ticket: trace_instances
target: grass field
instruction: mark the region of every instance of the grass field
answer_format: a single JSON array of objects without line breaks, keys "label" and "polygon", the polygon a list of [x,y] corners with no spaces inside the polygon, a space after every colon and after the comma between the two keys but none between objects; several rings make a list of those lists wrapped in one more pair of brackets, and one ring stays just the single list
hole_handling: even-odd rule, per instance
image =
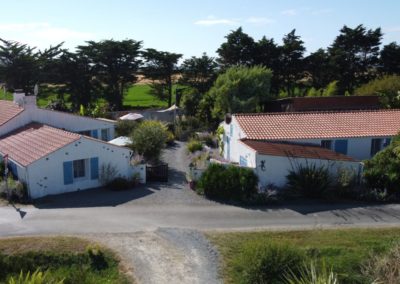
[{"label": "grass field", "polygon": [[335,272],[339,274],[340,283],[366,283],[364,278],[360,276],[360,266],[370,257],[371,253],[380,253],[385,252],[395,243],[400,241],[400,229],[369,229],[323,230],[284,232],[256,232],[234,233],[216,233],[208,234],[209,239],[216,245],[223,259],[222,268],[222,274],[224,279],[224,283],[240,283],[240,274],[244,264],[240,262],[240,255],[246,245],[252,242],[267,242],[288,243],[300,248],[305,251],[307,255],[319,259],[324,258],[327,264],[332,267]]},{"label": "grass field", "polygon": [[[43,272],[47,271],[48,275],[51,279],[58,280],[64,279],[64,284],[75,283],[89,284],[100,283],[129,283],[131,282],[120,270],[118,261],[113,253],[106,249],[96,246],[87,240],[71,237],[21,237],[19,238],[11,238],[1,239],[0,244],[0,283],[8,283],[7,280],[12,276],[17,277],[22,270],[25,274],[28,271],[34,272],[38,269]],[[89,253],[88,246],[92,246],[97,254]]]},{"label": "grass field", "polygon": [[[127,108],[162,108],[167,107],[168,103],[167,101],[162,101],[157,98],[150,93],[151,87],[148,85],[143,84],[133,85],[128,91],[124,98],[123,105]],[[39,94],[38,99],[38,106],[45,107],[51,100],[55,100],[57,96],[53,95],[44,97]],[[8,100],[12,100],[12,94],[7,93],[6,98]],[[0,99],[4,99],[4,95],[2,90],[0,90]],[[175,92],[176,84],[173,88],[173,92]]]}]

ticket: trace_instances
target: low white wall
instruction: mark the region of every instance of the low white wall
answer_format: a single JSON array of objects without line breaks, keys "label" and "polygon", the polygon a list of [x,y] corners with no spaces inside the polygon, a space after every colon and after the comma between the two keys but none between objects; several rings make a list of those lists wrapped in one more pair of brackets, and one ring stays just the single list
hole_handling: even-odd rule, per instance
[{"label": "low white wall", "polygon": [[131,172],[130,176],[132,177],[133,175],[138,174],[140,178],[140,182],[141,184],[145,184],[146,182],[146,165],[144,164],[138,164],[140,165],[135,165],[131,166]]},{"label": "low white wall", "polygon": [[[277,156],[257,155],[257,165],[256,172],[259,178],[259,182],[261,186],[265,186],[269,184],[273,184],[279,187],[284,187],[287,181],[286,177],[290,170],[298,165],[314,164],[318,166],[324,166],[328,167],[329,171],[332,175],[336,175],[339,169],[339,168],[343,168],[355,171],[357,175],[361,169],[359,162],[336,161],[326,160],[313,159],[299,158],[292,158]],[[261,164],[263,160],[264,162],[265,168],[264,172],[261,168]]]},{"label": "low white wall", "polygon": [[92,180],[90,176],[90,161],[89,166],[86,170],[87,173],[85,178],[74,180],[72,184],[64,184],[64,177],[63,162],[98,157],[99,161],[99,168],[103,164],[111,164],[116,167],[119,175],[126,178],[131,178],[133,173],[137,171],[141,173],[141,178],[143,178],[143,169],[134,167],[130,164],[130,150],[126,148],[116,146],[84,137],[81,139],[60,149],[53,153],[36,161],[27,167],[26,177],[28,188],[32,198],[38,198],[47,195],[76,191],[101,186],[99,179]]}]

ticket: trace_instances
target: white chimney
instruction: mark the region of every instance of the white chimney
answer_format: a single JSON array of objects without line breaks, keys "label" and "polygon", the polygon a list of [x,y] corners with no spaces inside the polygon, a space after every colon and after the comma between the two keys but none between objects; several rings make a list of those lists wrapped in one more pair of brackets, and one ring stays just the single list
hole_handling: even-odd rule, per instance
[{"label": "white chimney", "polygon": [[13,101],[16,105],[17,104],[22,107],[24,103],[25,93],[20,90],[15,90],[15,92],[13,94]]},{"label": "white chimney", "polygon": [[13,102],[21,107],[28,108],[32,108],[32,107],[36,108],[37,106],[37,97],[35,96],[26,96],[22,91],[16,90],[13,95]]}]

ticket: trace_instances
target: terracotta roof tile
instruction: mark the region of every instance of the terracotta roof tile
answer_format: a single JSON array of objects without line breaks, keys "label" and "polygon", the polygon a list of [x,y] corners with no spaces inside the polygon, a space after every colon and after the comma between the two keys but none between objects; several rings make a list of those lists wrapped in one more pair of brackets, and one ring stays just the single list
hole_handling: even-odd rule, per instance
[{"label": "terracotta roof tile", "polygon": [[352,158],[342,154],[334,152],[334,151],[317,146],[311,145],[305,145],[292,143],[278,142],[269,142],[250,140],[242,140],[240,141],[260,154],[265,155],[306,158],[315,159],[335,160],[346,161],[357,161]]},{"label": "terracotta roof tile", "polygon": [[363,137],[380,137],[396,135],[400,130],[400,110],[373,110],[367,111],[308,112],[280,113],[244,114],[235,114],[234,117],[243,131],[246,139],[267,140],[306,139],[313,139]]},{"label": "terracotta roof tile", "polygon": [[16,116],[24,110],[23,108],[10,101],[0,100],[0,126],[4,124]]},{"label": "terracotta roof tile", "polygon": [[81,137],[80,135],[37,123],[32,123],[11,133],[6,135],[5,137],[0,138],[0,153],[4,154],[8,154],[10,159],[18,163],[23,166],[27,166],[33,162],[40,159],[61,148],[77,140]]}]

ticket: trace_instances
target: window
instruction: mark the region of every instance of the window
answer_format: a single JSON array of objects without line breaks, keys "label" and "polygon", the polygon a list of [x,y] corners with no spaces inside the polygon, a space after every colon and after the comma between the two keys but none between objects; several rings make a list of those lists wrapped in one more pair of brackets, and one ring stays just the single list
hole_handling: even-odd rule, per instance
[{"label": "window", "polygon": [[335,140],[335,152],[341,153],[342,154],[347,155],[348,147],[348,140]]},{"label": "window", "polygon": [[332,140],[322,140],[321,143],[321,147],[324,148],[328,149],[332,149]]},{"label": "window", "polygon": [[91,136],[91,131],[90,130],[88,131],[82,131],[78,132],[79,134],[87,136]]},{"label": "window", "polygon": [[84,159],[80,159],[82,160],[77,160],[73,161],[73,175],[74,179],[81,178],[85,177],[86,175],[86,170],[85,168],[86,164]]},{"label": "window", "polygon": [[108,129],[102,129],[101,132],[101,140],[106,141],[108,141]]},{"label": "window", "polygon": [[382,149],[382,145],[383,143],[382,139],[378,138],[379,139],[372,139],[371,142],[371,153],[370,151],[371,156],[373,156]]}]

